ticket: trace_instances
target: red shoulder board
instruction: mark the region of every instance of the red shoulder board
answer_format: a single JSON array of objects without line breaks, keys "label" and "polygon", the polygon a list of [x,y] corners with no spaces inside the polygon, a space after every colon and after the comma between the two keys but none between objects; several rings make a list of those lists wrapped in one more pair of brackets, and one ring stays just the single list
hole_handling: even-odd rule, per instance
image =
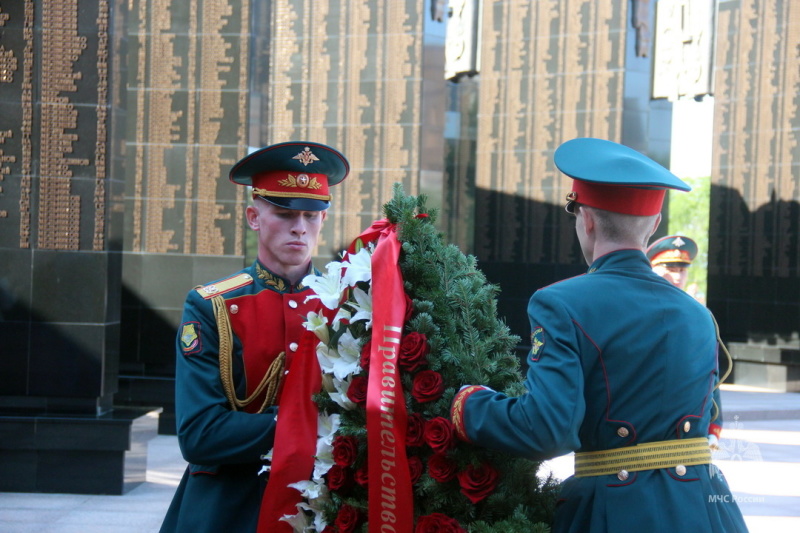
[{"label": "red shoulder board", "polygon": [[208,285],[198,286],[195,290],[205,299],[209,299],[215,296],[226,293],[247,285],[253,282],[253,277],[245,273],[241,273],[228,278],[224,279]]}]

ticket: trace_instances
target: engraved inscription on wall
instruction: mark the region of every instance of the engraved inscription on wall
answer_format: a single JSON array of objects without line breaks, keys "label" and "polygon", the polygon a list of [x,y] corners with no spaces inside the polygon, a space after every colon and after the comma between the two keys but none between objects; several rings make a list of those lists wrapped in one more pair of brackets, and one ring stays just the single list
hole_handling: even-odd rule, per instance
[{"label": "engraved inscription on wall", "polygon": [[800,150],[797,133],[800,127],[797,96],[800,92],[800,24],[800,3],[789,0],[776,0],[768,2],[720,3],[717,51],[714,145],[720,148],[713,153],[710,232],[714,237],[709,244],[709,274],[787,278],[797,276],[800,265],[800,247],[798,207],[800,180]]},{"label": "engraved inscription on wall", "polygon": [[[17,233],[19,247],[64,250],[103,250],[105,246],[105,164],[108,82],[108,1],[64,0],[25,0],[18,3],[4,3],[0,11],[0,29],[3,33],[0,48],[0,92],[5,105],[0,132],[0,224],[6,237]],[[84,180],[91,180],[92,186],[84,186]]]},{"label": "engraved inscription on wall", "polygon": [[[273,2],[270,17],[269,74],[259,81],[269,103],[267,113],[260,122],[266,127],[262,139],[267,143],[303,138],[326,143],[342,151],[348,158],[353,172],[346,182],[332,189],[333,204],[320,241],[321,254],[348,244],[364,227],[382,216],[381,206],[391,198],[391,188],[396,183],[403,183],[408,194],[417,194],[419,175],[423,48],[423,25],[425,13],[423,3],[411,0],[401,0],[389,2],[324,0],[312,1]],[[436,79],[441,83],[441,71]]]},{"label": "engraved inscription on wall", "polygon": [[180,3],[169,0],[134,0],[130,13],[134,26],[129,98],[129,113],[137,127],[129,133],[127,250],[136,252],[220,255],[243,253],[243,188],[229,184],[226,178],[229,167],[245,153],[246,141],[249,22],[249,1],[188,0]]},{"label": "engraved inscription on wall", "polygon": [[626,26],[628,1],[603,2],[572,0],[568,2],[484,2],[483,17],[481,81],[478,120],[476,186],[494,200],[476,205],[479,227],[476,233],[476,254],[480,259],[505,262],[518,261],[568,264],[581,260],[574,253],[574,229],[568,218],[555,216],[545,206],[562,205],[572,183],[557,171],[552,163],[552,152],[559,144],[574,137],[589,136],[620,140],[621,128]]}]

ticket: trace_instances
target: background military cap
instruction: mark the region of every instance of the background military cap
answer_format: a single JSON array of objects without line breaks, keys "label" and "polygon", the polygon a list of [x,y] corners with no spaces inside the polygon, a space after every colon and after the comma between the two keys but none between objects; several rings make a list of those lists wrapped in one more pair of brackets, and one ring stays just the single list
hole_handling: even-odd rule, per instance
[{"label": "background military cap", "polygon": [[289,209],[309,211],[319,211],[327,209],[330,205],[329,187],[337,184],[346,178],[349,172],[349,164],[346,158],[338,151],[326,145],[310,142],[293,141],[271,145],[260,149],[244,157],[231,168],[229,179],[234,183],[253,187],[253,197],[258,196],[275,205]]},{"label": "background military cap", "polygon": [[691,264],[698,252],[698,247],[695,241],[688,237],[679,235],[670,235],[658,239],[649,245],[645,252],[652,265],[681,266],[687,266]]},{"label": "background military cap", "polygon": [[574,180],[572,191],[568,196],[567,211],[575,203],[619,213],[643,216],[653,215],[660,212],[666,189],[688,191],[692,188],[658,163],[631,148],[611,141],[594,138],[577,138],[564,143],[557,148],[554,155],[554,161],[559,170]]}]

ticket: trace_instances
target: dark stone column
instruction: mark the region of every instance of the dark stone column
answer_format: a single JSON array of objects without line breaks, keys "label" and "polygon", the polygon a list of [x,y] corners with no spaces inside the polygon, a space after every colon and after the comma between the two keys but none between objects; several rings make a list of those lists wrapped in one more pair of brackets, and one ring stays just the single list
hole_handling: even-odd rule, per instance
[{"label": "dark stone column", "polygon": [[122,152],[124,131],[124,45],[114,28],[123,27],[125,2],[113,0],[25,0],[0,7],[0,40],[3,44],[0,72],[0,259],[0,336],[2,343],[0,365],[0,490],[121,493],[124,478],[143,477],[145,467],[125,461],[141,443],[131,442],[131,427],[147,422],[146,410],[115,412],[112,398],[117,389],[120,329]]}]

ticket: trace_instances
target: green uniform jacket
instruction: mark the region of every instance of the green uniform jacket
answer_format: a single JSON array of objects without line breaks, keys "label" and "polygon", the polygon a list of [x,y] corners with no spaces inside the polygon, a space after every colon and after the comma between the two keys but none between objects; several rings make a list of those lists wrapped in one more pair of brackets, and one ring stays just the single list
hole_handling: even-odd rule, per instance
[{"label": "green uniform jacket", "polygon": [[176,393],[177,434],[182,453],[188,465],[161,528],[161,532],[216,533],[229,531],[239,533],[255,532],[266,480],[264,475],[258,476],[263,464],[261,457],[272,449],[276,426],[277,406],[271,406],[258,413],[263,403],[263,394],[242,410],[233,410],[225,393],[220,375],[220,334],[211,298],[222,296],[233,333],[232,354],[233,382],[238,400],[252,394],[275,358],[283,351],[286,355],[286,368],[291,369],[292,356],[304,331],[302,324],[308,312],[319,307],[319,299],[305,301],[310,292],[301,286],[291,286],[288,281],[273,274],[257,262],[235,275],[192,290],[187,297],[177,338]]},{"label": "green uniform jacket", "polygon": [[[712,399],[718,379],[717,342],[714,323],[707,308],[654,273],[644,254],[638,250],[620,250],[596,259],[586,274],[542,288],[533,295],[528,305],[532,346],[526,383],[528,393],[515,399],[478,386],[465,389],[454,404],[453,418],[461,437],[481,445],[541,461],[573,451],[599,451],[650,442],[706,437],[714,409]],[[553,532],[746,532],[743,518],[720,471],[709,464],[681,467],[587,477],[571,477],[563,482]]]}]

